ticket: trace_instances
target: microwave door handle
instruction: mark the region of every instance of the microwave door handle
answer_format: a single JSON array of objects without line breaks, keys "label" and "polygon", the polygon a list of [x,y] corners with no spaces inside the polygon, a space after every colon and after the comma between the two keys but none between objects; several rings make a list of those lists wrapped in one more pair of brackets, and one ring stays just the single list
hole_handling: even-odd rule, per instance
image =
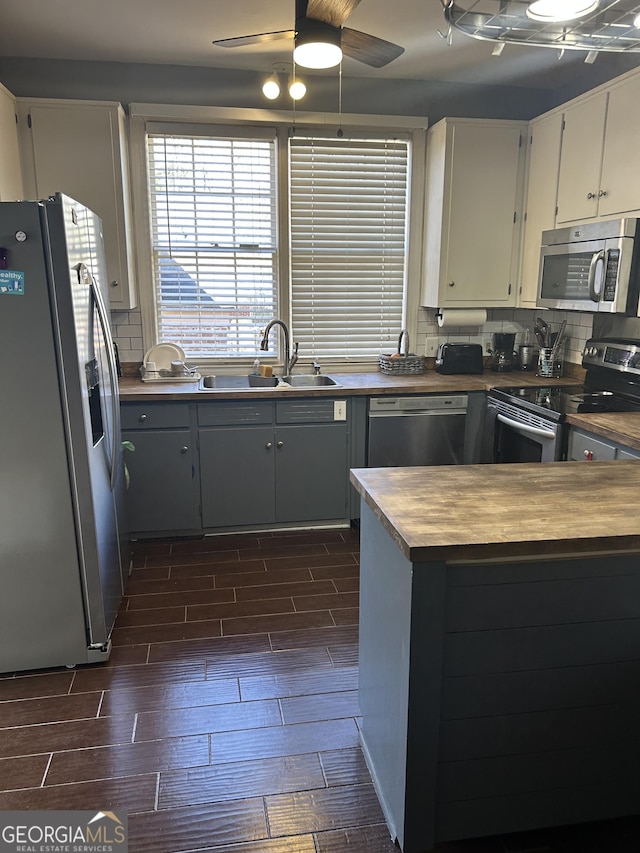
[{"label": "microwave door handle", "polygon": [[602,289],[598,292],[595,287],[596,273],[599,262],[605,266],[606,251],[602,249],[593,254],[590,264],[588,276],[589,296],[592,301],[598,303],[602,297]]},{"label": "microwave door handle", "polygon": [[551,440],[556,438],[556,431],[546,430],[528,425],[514,420],[500,413],[497,416],[497,420],[504,424],[525,435],[532,435],[547,440]]}]

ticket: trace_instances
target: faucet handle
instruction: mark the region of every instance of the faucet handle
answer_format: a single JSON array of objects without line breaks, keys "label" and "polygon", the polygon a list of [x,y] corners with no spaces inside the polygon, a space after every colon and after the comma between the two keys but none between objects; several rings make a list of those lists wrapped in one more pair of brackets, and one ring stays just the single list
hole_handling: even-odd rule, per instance
[{"label": "faucet handle", "polygon": [[321,366],[318,361],[314,359],[312,363],[313,370],[316,375],[319,375],[321,371]]}]

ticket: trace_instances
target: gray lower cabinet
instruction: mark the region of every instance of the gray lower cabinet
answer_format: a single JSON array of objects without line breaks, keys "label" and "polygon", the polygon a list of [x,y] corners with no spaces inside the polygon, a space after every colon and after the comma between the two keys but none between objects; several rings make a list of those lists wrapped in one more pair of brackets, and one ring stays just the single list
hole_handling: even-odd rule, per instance
[{"label": "gray lower cabinet", "polygon": [[198,407],[203,528],[217,528],[282,523],[345,520],[348,515],[349,421],[334,421],[334,399],[304,399],[277,401],[202,403]]},{"label": "gray lower cabinet", "polygon": [[125,459],[130,475],[130,483],[126,499],[129,527],[132,535],[165,533],[198,530],[201,526],[199,513],[195,458],[195,442],[190,423],[190,409],[187,403],[134,403],[122,405],[123,440],[132,442],[135,452],[125,452]]},{"label": "gray lower cabinet", "polygon": [[597,461],[619,459],[635,459],[640,458],[640,451],[635,450],[575,427],[572,427],[569,434],[568,455],[569,461]]}]

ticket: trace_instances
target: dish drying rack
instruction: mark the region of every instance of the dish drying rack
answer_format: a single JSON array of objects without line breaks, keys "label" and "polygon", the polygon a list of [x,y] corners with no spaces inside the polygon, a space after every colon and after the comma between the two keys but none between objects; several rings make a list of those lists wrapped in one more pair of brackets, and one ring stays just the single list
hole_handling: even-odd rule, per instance
[{"label": "dish drying rack", "polygon": [[[423,373],[425,370],[426,358],[409,352],[410,348],[409,334],[407,330],[403,329],[399,336],[396,354],[379,354],[379,371],[386,374],[397,375],[415,375]],[[405,353],[402,355],[402,350],[403,338],[405,342]]]}]

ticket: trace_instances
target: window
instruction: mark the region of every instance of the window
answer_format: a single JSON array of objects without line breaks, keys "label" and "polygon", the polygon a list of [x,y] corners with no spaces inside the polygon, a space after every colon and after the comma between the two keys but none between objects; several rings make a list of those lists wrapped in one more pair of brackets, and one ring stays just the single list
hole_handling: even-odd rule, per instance
[{"label": "window", "polygon": [[363,360],[394,347],[403,324],[405,294],[408,193],[408,141],[391,140],[295,138],[290,141],[291,299],[292,325],[295,338],[308,355],[322,359]]},{"label": "window", "polygon": [[282,338],[270,335],[270,353],[259,353],[262,331],[271,317],[279,317],[289,323],[292,341],[298,342],[301,363],[315,358],[334,363],[372,362],[380,353],[394,348],[401,328],[407,324],[407,288],[408,266],[416,282],[418,250],[409,265],[409,204],[412,152],[411,131],[389,139],[384,131],[362,130],[341,138],[303,128],[288,139],[287,127],[237,126],[152,120],[142,124],[141,148],[146,139],[146,189],[152,269],[142,259],[141,292],[146,347],[163,340],[179,343],[192,363],[221,360],[248,364],[258,357],[274,356]]},{"label": "window", "polygon": [[277,311],[277,242],[276,238],[275,139],[223,138],[152,135],[148,135],[148,170],[157,327],[158,339],[178,342],[188,357],[254,357],[261,330]]}]

